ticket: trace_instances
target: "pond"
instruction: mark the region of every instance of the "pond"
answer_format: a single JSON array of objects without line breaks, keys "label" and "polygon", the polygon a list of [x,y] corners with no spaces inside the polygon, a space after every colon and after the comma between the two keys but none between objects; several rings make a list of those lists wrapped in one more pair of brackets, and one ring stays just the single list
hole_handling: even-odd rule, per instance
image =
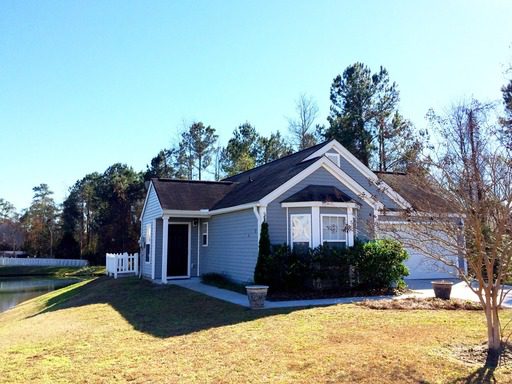
[{"label": "pond", "polygon": [[13,307],[22,302],[54,290],[80,281],[79,279],[43,277],[0,277],[0,313]]}]

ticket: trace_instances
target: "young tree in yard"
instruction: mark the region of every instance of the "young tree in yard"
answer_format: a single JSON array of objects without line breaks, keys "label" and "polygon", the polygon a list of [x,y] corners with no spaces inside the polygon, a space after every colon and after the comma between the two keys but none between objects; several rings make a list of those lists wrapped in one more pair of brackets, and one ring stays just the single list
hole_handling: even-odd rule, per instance
[{"label": "young tree in yard", "polygon": [[[488,364],[496,365],[501,348],[501,326],[498,311],[506,293],[502,285],[511,275],[512,241],[512,150],[501,144],[499,131],[495,125],[491,124],[489,118],[492,106],[473,100],[453,107],[447,116],[441,117],[431,114],[431,120],[439,132],[442,141],[438,153],[429,163],[433,179],[408,177],[409,182],[422,191],[435,188],[437,195],[442,194],[444,204],[440,207],[434,200],[430,207],[427,200],[422,214],[414,211],[407,213],[407,227],[395,226],[395,235],[410,248],[421,252],[456,269],[480,300],[485,312],[488,343]],[[469,268],[465,270],[458,262],[458,257],[465,260]]]},{"label": "young tree in yard", "polygon": [[210,126],[206,126],[201,122],[195,122],[190,126],[188,130],[183,133],[179,148],[179,158],[188,165],[189,175],[190,180],[193,176],[192,172],[194,168],[197,169],[198,175],[198,179],[201,180],[202,176],[202,171],[206,170],[210,164],[212,159],[212,155],[215,149],[215,144],[219,136],[215,134],[215,129]]},{"label": "young tree in yard", "polygon": [[296,117],[288,119],[289,127],[289,131],[292,137],[293,143],[298,150],[302,150],[317,144],[314,130],[314,123],[318,116],[318,106],[312,97],[309,97],[302,93],[297,100],[295,108],[296,112]]}]

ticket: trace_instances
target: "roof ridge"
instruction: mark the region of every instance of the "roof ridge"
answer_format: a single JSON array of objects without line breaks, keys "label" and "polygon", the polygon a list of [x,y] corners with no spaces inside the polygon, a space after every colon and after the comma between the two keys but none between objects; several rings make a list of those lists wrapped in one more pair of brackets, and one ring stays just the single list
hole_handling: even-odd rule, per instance
[{"label": "roof ridge", "polygon": [[214,184],[221,184],[230,185],[238,183],[239,182],[231,181],[227,181],[221,180],[217,181],[211,180],[198,180],[184,179],[162,178],[151,178],[152,181],[172,182],[185,183],[193,183]]}]

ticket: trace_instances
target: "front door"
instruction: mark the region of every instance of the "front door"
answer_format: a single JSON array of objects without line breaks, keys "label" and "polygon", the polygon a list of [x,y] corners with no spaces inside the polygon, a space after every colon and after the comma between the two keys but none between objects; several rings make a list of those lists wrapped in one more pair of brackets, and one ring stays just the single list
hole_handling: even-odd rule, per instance
[{"label": "front door", "polygon": [[188,224],[169,224],[168,241],[168,251],[167,274],[168,277],[188,277],[188,261],[189,251],[188,247],[189,243],[189,228]]}]

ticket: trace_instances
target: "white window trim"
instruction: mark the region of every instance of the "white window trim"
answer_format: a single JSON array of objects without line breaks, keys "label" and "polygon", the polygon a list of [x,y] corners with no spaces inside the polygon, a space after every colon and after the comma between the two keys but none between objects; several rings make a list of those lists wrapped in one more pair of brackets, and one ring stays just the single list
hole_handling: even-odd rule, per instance
[{"label": "white window trim", "polygon": [[[209,227],[208,222],[205,222],[201,223],[201,246],[204,247],[208,247],[209,241]],[[206,235],[206,244],[203,243],[203,236]],[[203,232],[204,225],[206,225],[206,232]]]},{"label": "white window trim", "polygon": [[312,246],[312,215],[309,213],[301,213],[299,214],[292,214],[290,215],[288,220],[290,221],[290,247],[293,251],[293,242],[294,244],[293,235],[293,217],[298,216],[309,216],[310,230],[309,248],[313,247]]},{"label": "white window trim", "polygon": [[[323,218],[326,217],[344,217],[345,219],[345,225],[348,225],[348,215],[346,214],[321,214],[320,217],[320,237],[321,239],[320,244],[322,245],[324,244],[323,233]],[[345,240],[326,240],[326,242],[339,243],[345,243],[347,248],[348,248],[350,243],[349,237],[351,233],[351,231],[345,231],[346,235],[345,236]]]}]

